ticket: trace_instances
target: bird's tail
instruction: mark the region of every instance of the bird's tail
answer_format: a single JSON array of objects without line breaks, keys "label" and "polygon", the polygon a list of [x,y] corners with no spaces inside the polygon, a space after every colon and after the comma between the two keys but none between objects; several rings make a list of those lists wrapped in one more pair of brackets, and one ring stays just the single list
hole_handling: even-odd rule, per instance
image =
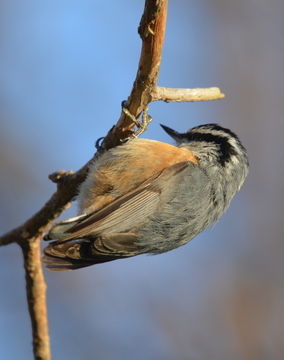
[{"label": "bird's tail", "polygon": [[54,240],[49,246],[47,246],[44,250],[43,262],[46,264],[48,269],[58,271],[62,271],[80,268],[95,264],[94,259],[91,259],[90,256],[92,241],[83,239],[70,241],[64,241],[70,234],[69,230],[78,223],[80,219],[87,215],[83,214],[57,223],[51,228],[49,232],[44,238],[45,241]]},{"label": "bird's tail", "polygon": [[96,264],[110,261],[114,260],[118,258],[117,256],[94,254],[94,250],[93,243],[96,240],[79,239],[81,240],[76,240],[64,242],[60,242],[54,241],[47,247],[44,250],[43,262],[46,264],[48,269],[56,271],[62,271],[78,269]]},{"label": "bird's tail", "polygon": [[90,250],[91,242],[87,240],[75,240],[61,243],[59,242],[54,242],[44,249],[43,261],[47,266],[48,269],[58,271],[62,271],[76,269],[88,266],[93,265],[95,262],[93,258],[91,259],[89,254]]}]

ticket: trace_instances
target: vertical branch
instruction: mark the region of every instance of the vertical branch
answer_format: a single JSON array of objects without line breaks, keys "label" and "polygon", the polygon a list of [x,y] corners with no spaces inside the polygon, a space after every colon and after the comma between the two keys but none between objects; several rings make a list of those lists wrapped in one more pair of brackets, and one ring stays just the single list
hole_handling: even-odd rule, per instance
[{"label": "vertical branch", "polygon": [[149,0],[145,2],[145,9],[139,25],[138,31],[142,41],[142,46],[138,69],[133,88],[128,101],[129,103],[129,110],[134,116],[138,116],[143,110],[152,100],[152,90],[157,82],[161,63],[163,43],[164,42],[166,26],[168,0]]},{"label": "vertical branch", "polygon": [[30,239],[25,243],[21,244],[24,258],[24,263],[26,282],[26,289],[27,299],[32,326],[34,359],[38,360],[50,360],[51,358],[50,344],[48,330],[48,322],[46,306],[46,286],[43,274],[41,260],[40,238],[33,238],[35,239]]},{"label": "vertical branch", "polygon": [[[168,0],[145,0],[145,6],[138,30],[140,36],[142,41],[142,45],[138,69],[131,93],[125,106],[136,119],[152,100],[152,93],[157,84],[161,61],[163,44],[165,36]],[[123,111],[117,123],[109,132],[103,143],[104,149],[108,149],[116,145],[121,144],[121,140],[130,136],[135,125],[130,117],[128,117]]]}]

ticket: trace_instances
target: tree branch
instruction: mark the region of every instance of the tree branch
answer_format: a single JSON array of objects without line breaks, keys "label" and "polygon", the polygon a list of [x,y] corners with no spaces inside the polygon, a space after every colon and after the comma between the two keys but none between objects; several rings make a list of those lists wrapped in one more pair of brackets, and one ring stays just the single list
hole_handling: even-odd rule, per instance
[{"label": "tree branch", "polygon": [[152,101],[159,101],[157,100],[168,102],[179,102],[190,101],[194,102],[195,101],[201,101],[216,100],[224,98],[225,96],[218,87],[204,88],[185,89],[181,88],[170,88],[158,86],[154,86],[152,93]]},{"label": "tree branch", "polygon": [[38,360],[47,360],[51,359],[49,335],[48,330],[48,321],[46,305],[46,287],[41,264],[41,253],[40,244],[41,236],[37,239],[30,239],[25,243],[21,245],[24,259],[24,265],[26,276],[26,291],[29,310],[32,326],[33,340],[34,358]]},{"label": "tree branch", "polygon": [[[152,100],[152,89],[156,86],[161,62],[162,50],[166,27],[167,9],[168,0],[146,0],[143,14],[139,25],[138,32],[142,40],[142,46],[137,74],[133,86],[131,93],[127,101],[124,105],[136,119]],[[129,137],[133,133],[134,123],[123,110],[116,126],[110,130],[107,137],[104,141],[102,145],[105,149],[109,149],[113,144],[118,145],[122,139]]]}]

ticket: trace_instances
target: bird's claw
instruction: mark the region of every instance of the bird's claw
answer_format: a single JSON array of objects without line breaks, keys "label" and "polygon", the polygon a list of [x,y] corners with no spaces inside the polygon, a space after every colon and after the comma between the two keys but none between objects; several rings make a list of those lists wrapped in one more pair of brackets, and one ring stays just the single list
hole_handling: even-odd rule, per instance
[{"label": "bird's claw", "polygon": [[148,105],[143,111],[142,116],[142,120],[140,121],[132,114],[130,112],[126,107],[124,107],[125,102],[123,102],[122,105],[122,110],[124,113],[126,115],[134,122],[138,129],[134,132],[133,133],[130,137],[125,140],[127,140],[139,137],[143,132],[147,130],[148,124],[152,121],[152,117],[148,114]]}]

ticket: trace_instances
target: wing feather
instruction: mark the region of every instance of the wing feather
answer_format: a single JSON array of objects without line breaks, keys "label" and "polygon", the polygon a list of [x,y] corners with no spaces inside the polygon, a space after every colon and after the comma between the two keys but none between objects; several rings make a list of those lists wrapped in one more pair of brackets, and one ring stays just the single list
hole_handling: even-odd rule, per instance
[{"label": "wing feather", "polygon": [[[81,219],[72,227],[68,229],[66,236],[59,240],[61,242],[90,236],[94,237],[99,234],[125,232],[130,229],[137,227],[144,222],[146,217],[153,215],[163,201],[166,195],[162,193],[169,178],[173,179],[173,177],[188,166],[189,162],[182,162],[168,167],[155,177],[149,179],[137,188],[118,198],[102,209],[96,212],[92,212]],[[171,189],[168,189],[167,195],[171,194]]]},{"label": "wing feather", "polygon": [[[189,162],[183,162],[171,166],[165,169],[155,177],[149,179],[137,188],[118,198],[100,210],[72,220],[67,229],[64,221],[62,224],[54,225],[59,227],[60,239],[58,238],[45,248],[43,260],[49,269],[60,271],[75,269],[95,264],[141,254],[144,250],[136,244],[140,233],[136,230],[148,221],[147,219],[159,212],[160,208],[175,196],[175,192],[176,188],[179,184],[180,179],[179,172],[183,176],[183,170],[188,170],[189,166],[197,166]],[[65,229],[62,233],[60,230],[61,225]],[[63,235],[66,230],[66,236]]]}]

